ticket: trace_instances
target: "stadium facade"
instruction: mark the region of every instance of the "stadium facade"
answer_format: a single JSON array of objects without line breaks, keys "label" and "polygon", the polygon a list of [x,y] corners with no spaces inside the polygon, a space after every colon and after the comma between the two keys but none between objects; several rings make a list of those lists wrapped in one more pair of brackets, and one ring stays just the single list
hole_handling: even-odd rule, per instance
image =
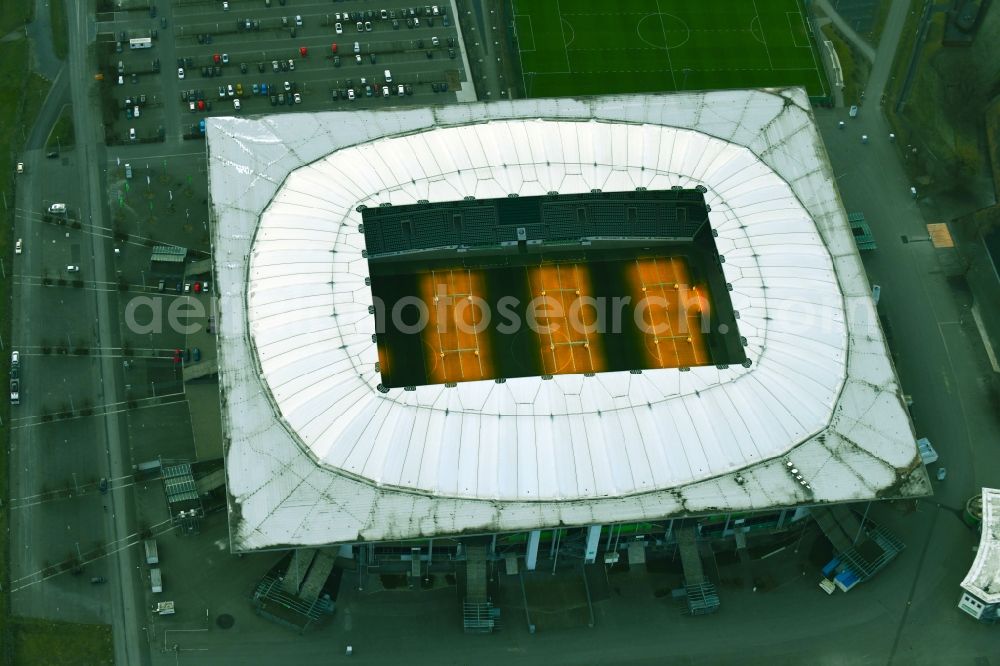
[{"label": "stadium facade", "polygon": [[[214,266],[219,306],[219,366],[232,546],[235,551],[526,532],[537,549],[537,530],[561,526],[588,527],[588,557],[603,526],[927,495],[931,491],[857,250],[804,91],[785,89],[531,100],[443,107],[208,119],[208,141]],[[369,209],[491,199],[675,190],[702,191],[745,363],[526,376],[387,388],[382,384],[372,280],[362,214]]]}]

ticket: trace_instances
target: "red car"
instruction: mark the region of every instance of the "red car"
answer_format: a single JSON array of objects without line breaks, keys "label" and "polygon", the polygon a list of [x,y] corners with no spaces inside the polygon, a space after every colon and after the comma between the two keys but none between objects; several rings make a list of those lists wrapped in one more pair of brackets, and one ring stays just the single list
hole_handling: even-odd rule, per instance
[{"label": "red car", "polygon": [[179,349],[175,349],[174,351],[173,358],[173,362],[176,364],[181,362],[181,350]]},{"label": "red car", "polygon": [[196,294],[197,293],[201,292],[202,288],[202,286],[201,282],[199,282],[195,281],[193,285],[193,290]]},{"label": "red car", "polygon": [[218,64],[221,62],[221,58],[220,54],[213,54],[213,59],[216,64]]},{"label": "red car", "polygon": [[204,111],[206,108],[205,102],[203,100],[199,100],[197,103],[197,107],[199,111]]},{"label": "red car", "polygon": [[332,43],[331,47],[331,51],[334,53],[336,53],[338,52],[338,48],[337,43]]},{"label": "red car", "polygon": [[306,47],[303,46],[299,48],[299,50],[301,57],[306,57],[308,51]]}]

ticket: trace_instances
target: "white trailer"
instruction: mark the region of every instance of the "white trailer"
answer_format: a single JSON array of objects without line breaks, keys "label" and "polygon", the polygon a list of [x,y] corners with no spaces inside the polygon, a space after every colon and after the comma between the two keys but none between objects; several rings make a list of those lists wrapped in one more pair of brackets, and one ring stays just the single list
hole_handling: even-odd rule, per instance
[{"label": "white trailer", "polygon": [[152,568],[150,571],[150,575],[151,589],[152,593],[162,593],[163,590],[162,585],[162,576],[160,568]]},{"label": "white trailer", "polygon": [[147,565],[154,565],[159,563],[157,543],[155,539],[145,539],[144,544]]}]

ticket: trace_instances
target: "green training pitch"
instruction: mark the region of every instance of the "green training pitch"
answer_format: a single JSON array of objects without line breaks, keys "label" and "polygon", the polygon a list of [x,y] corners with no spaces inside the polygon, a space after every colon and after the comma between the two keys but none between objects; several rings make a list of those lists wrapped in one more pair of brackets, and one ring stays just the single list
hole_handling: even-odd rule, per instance
[{"label": "green training pitch", "polygon": [[542,0],[513,0],[516,45],[519,51],[526,96],[537,97],[709,89],[804,86],[811,97],[827,95],[827,88],[799,0]]}]

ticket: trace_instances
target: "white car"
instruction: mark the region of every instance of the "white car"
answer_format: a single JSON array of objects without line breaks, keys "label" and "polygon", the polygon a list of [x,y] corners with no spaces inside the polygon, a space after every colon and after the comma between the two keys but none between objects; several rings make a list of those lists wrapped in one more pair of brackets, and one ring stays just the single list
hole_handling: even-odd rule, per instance
[{"label": "white car", "polygon": [[223,4],[223,9],[224,11],[228,11],[229,9],[229,2],[227,1],[223,1],[222,6]]},{"label": "white car", "polygon": [[20,174],[24,173],[24,163],[22,162],[18,162],[16,167],[16,171],[19,175]]},{"label": "white car", "polygon": [[301,101],[301,97],[300,93],[295,92],[293,98],[294,96],[294,103],[296,104],[300,104],[302,100]]},{"label": "white car", "polygon": [[229,57],[228,53],[223,53],[222,56],[222,63],[224,64],[228,64],[229,62]]},{"label": "white car", "polygon": [[343,31],[342,24],[338,22],[338,23],[335,24],[335,30],[336,34],[343,34]]},{"label": "white car", "polygon": [[433,36],[431,40],[433,46],[438,46],[439,44],[439,39],[437,36]]},{"label": "white car", "polygon": [[196,109],[195,102],[190,100],[189,105],[189,112],[194,113]]},{"label": "white car", "polygon": [[348,99],[350,100],[354,100],[355,98],[355,91],[351,88],[350,87],[347,91]]},{"label": "white car", "polygon": [[[178,68],[177,73],[177,75],[179,80],[183,80],[185,77],[185,73],[184,68]],[[119,78],[120,83],[122,78],[120,75]]]},{"label": "white car", "polygon": [[365,29],[365,31],[371,31],[372,29],[372,25],[370,21],[366,21],[364,25]]},{"label": "white car", "polygon": [[136,141],[136,133],[135,128],[130,128],[129,133],[129,137],[130,141]]},{"label": "white car", "polygon": [[228,84],[227,89],[227,93],[229,97],[233,97],[235,96],[235,92],[234,88],[232,84]]},{"label": "white car", "polygon": [[403,84],[399,84],[398,87],[398,95],[400,96],[404,96],[405,94],[405,88]]},{"label": "white car", "polygon": [[50,214],[65,214],[67,210],[65,203],[52,203],[47,209]]},{"label": "white car", "polygon": [[[124,85],[124,79],[122,75],[119,75],[117,81],[118,85]],[[179,74],[180,78],[183,78],[183,69],[179,70]]]},{"label": "white car", "polygon": [[19,351],[16,351],[16,350],[11,352],[11,365],[18,365],[19,363]]},{"label": "white car", "polygon": [[291,90],[291,86],[289,81],[285,81],[284,84],[284,89],[286,92]]},{"label": "white car", "polygon": [[69,272],[79,272],[80,270],[79,266],[77,265],[67,265],[66,267],[66,271]]},{"label": "white car", "polygon": [[382,89],[383,97],[387,99],[390,95],[390,87],[388,86],[383,86]]},{"label": "white car", "polygon": [[356,63],[358,64],[362,64],[362,60],[361,55],[357,54],[355,55]]},{"label": "white car", "polygon": [[23,245],[22,239],[17,239],[15,245],[15,254],[20,254],[22,253]]},{"label": "white car", "polygon": [[293,59],[289,59],[288,62],[289,69],[290,71],[294,71],[295,67],[295,63]]},{"label": "white car", "polygon": [[134,105],[133,117],[135,118],[139,118],[140,116],[140,108],[137,104],[135,107]]},{"label": "white car", "polygon": [[241,103],[239,99],[235,99],[233,100],[234,106],[235,111],[240,111],[241,107]]},{"label": "white car", "polygon": [[299,27],[303,26],[303,21],[301,15],[296,15],[295,18],[295,25]]}]

